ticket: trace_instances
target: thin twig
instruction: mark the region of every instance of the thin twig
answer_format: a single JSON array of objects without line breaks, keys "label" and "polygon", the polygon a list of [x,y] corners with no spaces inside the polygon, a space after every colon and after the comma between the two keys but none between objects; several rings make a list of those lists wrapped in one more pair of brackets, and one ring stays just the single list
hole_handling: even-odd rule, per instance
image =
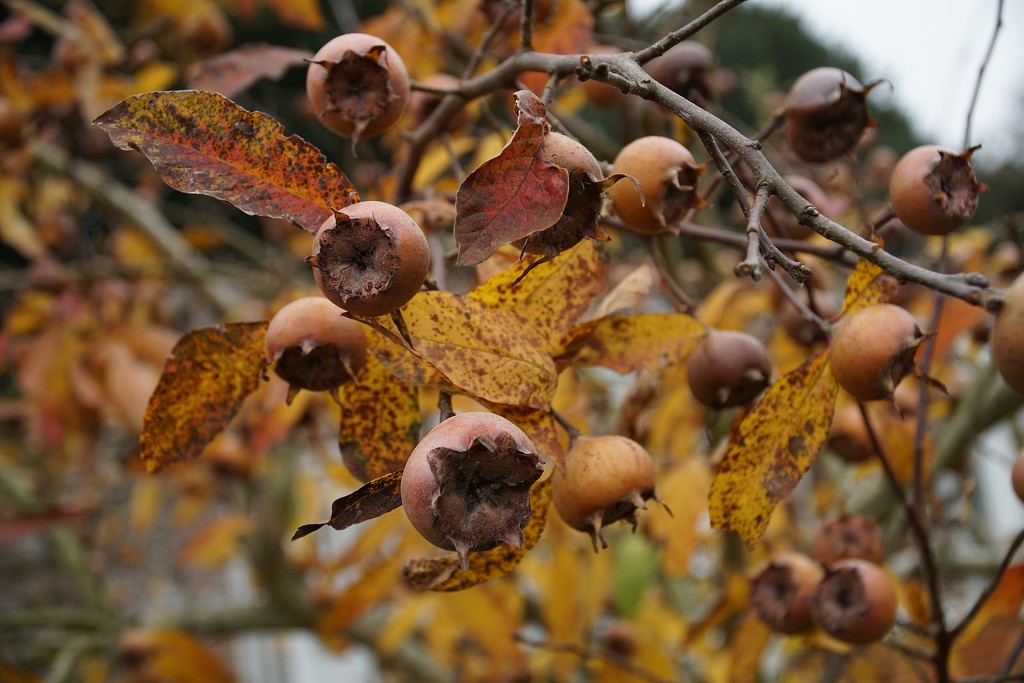
[{"label": "thin twig", "polygon": [[996,23],[990,38],[986,52],[978,72],[967,113],[963,141],[963,150],[968,149],[971,145],[971,133],[973,116],[979,96],[984,75],[993,53],[997,38],[1003,25],[1003,14],[1004,0],[997,0],[997,12]]},{"label": "thin twig", "polygon": [[674,274],[665,257],[658,235],[649,235],[643,241],[663,283],[676,304],[676,310],[687,313],[692,312],[696,307],[696,303],[689,297],[676,280]]},{"label": "thin twig", "polygon": [[570,444],[582,435],[582,432],[558,411],[551,409],[550,414],[555,421],[564,429],[569,437]]},{"label": "thin twig", "polygon": [[756,282],[762,278],[761,259],[761,236],[762,230],[761,221],[771,194],[767,187],[761,185],[757,191],[755,198],[748,215],[746,229],[747,245],[745,258],[734,266],[734,273],[737,278],[749,277]]},{"label": "thin twig", "polygon": [[681,28],[673,31],[650,46],[635,53],[638,63],[643,64],[663,54],[670,48],[695,34],[712,22],[729,11],[742,4],[746,0],[722,0],[701,15]]},{"label": "thin twig", "polygon": [[534,0],[521,0],[520,46],[520,50],[525,51],[531,51],[533,47],[532,43],[535,8],[535,4]]},{"label": "thin twig", "polygon": [[[913,503],[919,514],[924,515],[925,504],[924,447],[929,422],[927,416],[931,386],[928,381],[920,381],[919,386],[919,395],[913,455]],[[946,297],[936,291],[933,298],[933,307],[928,329],[929,335],[924,344],[924,348],[920,357],[918,369],[923,376],[928,376],[935,353],[938,326],[940,322]],[[942,246],[937,268],[940,273],[945,271],[948,258],[948,235],[942,238]]]},{"label": "thin twig", "polygon": [[768,270],[769,276],[776,284],[781,292],[787,299],[801,314],[806,319],[814,323],[826,336],[830,331],[830,325],[809,307],[802,300],[775,270]]}]

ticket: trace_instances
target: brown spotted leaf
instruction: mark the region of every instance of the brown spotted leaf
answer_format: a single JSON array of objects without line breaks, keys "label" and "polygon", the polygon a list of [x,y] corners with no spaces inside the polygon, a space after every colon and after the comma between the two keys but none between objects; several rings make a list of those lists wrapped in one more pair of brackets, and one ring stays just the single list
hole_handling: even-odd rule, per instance
[{"label": "brown spotted leaf", "polygon": [[592,241],[586,240],[552,260],[534,267],[529,276],[514,284],[518,277],[540,257],[525,259],[493,276],[469,293],[470,297],[493,307],[515,312],[547,339],[546,349],[551,353],[557,352],[563,339],[577,319],[586,311],[594,297],[602,292],[606,283],[608,271],[608,261],[603,251]]},{"label": "brown spotted leaf", "polygon": [[[470,297],[439,291],[425,291],[416,295],[401,311],[412,345],[408,351],[439,372],[448,386],[444,386],[486,401],[544,409],[549,407],[557,379],[554,362],[544,350],[544,340],[540,333],[514,313],[490,307]],[[395,342],[404,346],[401,335],[390,318],[382,316],[377,318],[360,319],[388,335]]]},{"label": "brown spotted leaf", "polygon": [[407,562],[403,571],[406,580],[413,589],[447,592],[463,590],[506,575],[513,570],[520,561],[538,542],[544,530],[547,514],[551,501],[551,476],[533,485],[530,500],[532,518],[523,530],[523,544],[519,549],[503,544],[489,551],[471,552],[468,556],[469,570],[461,571],[459,559],[455,556],[438,559],[418,559]]},{"label": "brown spotted leaf", "polygon": [[395,471],[374,479],[364,485],[352,493],[335,500],[332,505],[331,518],[323,522],[301,525],[294,533],[291,540],[296,540],[312,533],[327,525],[337,530],[343,530],[356,524],[376,518],[401,506],[401,487],[402,471]]},{"label": "brown spotted leaf", "polygon": [[250,112],[219,94],[195,91],[156,91],[133,96],[122,101],[96,119],[97,123],[121,149],[137,149],[147,156],[166,184],[182,192],[209,195],[228,202],[247,214],[286,219],[312,233],[333,213],[359,200],[357,192],[341,170],[312,145],[295,135],[285,136],[282,124],[262,112]]},{"label": "brown spotted leaf", "polygon": [[198,456],[212,439],[223,430],[237,412],[246,396],[256,389],[264,364],[264,348],[267,325],[266,321],[249,323],[232,323],[190,331],[177,342],[165,364],[157,386],[148,403],[142,425],[140,455],[148,470],[153,472],[175,462],[190,460]]},{"label": "brown spotted leaf", "polygon": [[711,485],[709,508],[712,526],[734,531],[751,547],[762,538],[775,506],[792,492],[823,446],[831,424],[838,387],[830,368],[828,351],[816,354],[772,385],[740,423]]},{"label": "brown spotted leaf", "polygon": [[459,250],[458,265],[473,265],[484,261],[499,247],[553,225],[562,215],[568,196],[568,172],[548,160],[542,153],[544,137],[551,128],[545,119],[546,110],[541,100],[526,89],[516,93],[518,126],[512,138],[498,156],[487,161],[469,175],[459,188],[456,200],[456,217],[453,231]]},{"label": "brown spotted leaf", "polygon": [[631,315],[611,315],[576,325],[565,340],[564,349],[556,358],[559,367],[598,365],[623,373],[640,370],[655,370],[684,361],[689,356],[706,330],[695,318],[684,314],[662,313]]},{"label": "brown spotted leaf", "polygon": [[339,445],[345,466],[354,477],[364,482],[404,469],[405,461],[419,439],[420,425],[420,412],[417,387],[407,383],[392,374],[378,358],[371,354],[353,382],[349,382],[339,388],[341,411]]},{"label": "brown spotted leaf", "polygon": [[279,80],[289,69],[298,66],[305,66],[306,60],[312,57],[313,53],[308,51],[260,43],[249,43],[199,62],[190,65],[187,74],[188,88],[218,93],[226,97],[231,97],[246,90],[257,81],[263,79]]}]

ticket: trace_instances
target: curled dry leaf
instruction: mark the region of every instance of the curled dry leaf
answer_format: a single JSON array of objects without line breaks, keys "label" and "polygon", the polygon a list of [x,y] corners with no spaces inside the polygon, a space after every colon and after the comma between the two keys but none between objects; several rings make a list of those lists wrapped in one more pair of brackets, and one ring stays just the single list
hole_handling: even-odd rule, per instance
[{"label": "curled dry leaf", "polygon": [[228,202],[247,214],[286,219],[314,234],[334,210],[339,210],[359,200],[356,190],[338,166],[328,161],[320,150],[296,135],[286,136],[282,125],[267,114],[248,111],[219,94],[195,91],[158,91],[131,96],[98,117],[95,122],[121,149],[137,149],[147,156],[165,183],[182,192],[208,195]]},{"label": "curled dry leaf", "polygon": [[248,43],[205,60],[193,63],[188,69],[186,79],[189,88],[217,93],[227,97],[232,97],[246,90],[257,81],[264,79],[278,80],[291,68],[304,65],[313,53],[309,51],[261,43]]},{"label": "curled dry leaf", "polygon": [[401,486],[402,472],[398,471],[381,476],[367,483],[352,493],[335,500],[332,506],[331,517],[323,522],[302,525],[296,529],[291,539],[293,541],[315,532],[324,526],[330,526],[337,530],[343,530],[356,524],[376,518],[401,506]]}]

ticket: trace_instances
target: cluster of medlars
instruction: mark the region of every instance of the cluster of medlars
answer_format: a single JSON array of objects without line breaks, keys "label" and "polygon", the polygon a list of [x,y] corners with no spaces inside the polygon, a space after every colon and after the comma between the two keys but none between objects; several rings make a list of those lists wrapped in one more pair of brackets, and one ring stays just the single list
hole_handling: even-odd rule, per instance
[{"label": "cluster of medlars", "polygon": [[812,543],[813,557],[797,552],[778,552],[750,577],[750,604],[754,614],[772,630],[787,635],[806,634],[818,628],[839,640],[853,644],[864,644],[882,639],[894,624],[898,602],[895,584],[879,565],[884,557],[884,546],[880,532],[874,524],[863,517],[843,516],[823,526]]}]

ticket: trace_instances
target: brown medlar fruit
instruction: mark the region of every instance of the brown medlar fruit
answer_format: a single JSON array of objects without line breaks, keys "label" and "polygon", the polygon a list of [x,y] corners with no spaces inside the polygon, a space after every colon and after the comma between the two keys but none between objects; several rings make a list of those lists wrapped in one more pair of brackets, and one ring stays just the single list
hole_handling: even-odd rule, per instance
[{"label": "brown medlar fruit", "polygon": [[362,324],[342,316],[337,306],[323,297],[305,297],[286,304],[271,319],[266,332],[265,347],[266,362],[278,376],[289,384],[288,404],[300,390],[329,391],[337,400],[337,388],[351,380],[365,364],[367,340]]},{"label": "brown medlar fruit", "polygon": [[502,542],[520,548],[523,542],[522,529],[531,519],[530,488],[543,471],[543,464],[533,443],[521,429],[503,417],[486,412],[466,412],[443,421],[423,438],[411,453],[404,468],[401,483],[402,504],[411,523],[424,538],[439,548],[457,551],[463,570],[468,569],[468,552],[492,549]]},{"label": "brown medlar fruit", "polygon": [[653,460],[644,447],[632,440],[617,434],[596,437],[578,436],[565,456],[563,464],[554,471],[552,493],[554,506],[562,518],[569,526],[589,534],[596,552],[600,541],[601,547],[608,547],[603,535],[603,528],[619,520],[629,521],[635,530],[637,523],[636,510],[646,508],[646,501],[652,499],[660,501],[655,492],[656,475]]},{"label": "brown medlar fruit", "polygon": [[857,515],[843,515],[820,527],[812,542],[811,553],[823,565],[829,566],[845,559],[856,558],[879,564],[885,560],[885,544],[881,531],[873,521],[865,517]]},{"label": "brown medlar fruit", "polygon": [[916,369],[915,356],[917,348],[925,338],[912,315],[905,309],[892,304],[882,303],[871,305],[843,318],[836,327],[830,349],[830,358],[835,377],[840,386],[860,402],[889,398],[901,380]]},{"label": "brown medlar fruit", "polygon": [[348,33],[336,37],[324,45],[312,58],[307,72],[306,92],[314,111],[324,126],[340,135],[352,138],[353,142],[382,133],[399,119],[409,102],[410,86],[406,65],[396,51],[382,39],[362,33]]},{"label": "brown medlar fruit", "polygon": [[687,380],[694,397],[705,406],[715,409],[720,409],[744,405],[756,398],[769,384],[772,366],[771,359],[763,343],[755,337],[744,332],[711,330],[701,341],[690,356],[687,363]]},{"label": "brown medlar fruit", "polygon": [[850,74],[835,67],[819,67],[804,73],[792,86],[785,99],[785,133],[790,147],[799,158],[810,163],[826,163],[853,151],[867,128],[876,125],[868,112],[866,97],[868,91]]},{"label": "brown medlar fruit", "polygon": [[915,148],[900,158],[890,177],[889,196],[894,212],[901,222],[915,232],[925,235],[946,235],[970,220],[977,208],[980,191],[985,187],[978,182],[970,162],[973,149],[958,154],[935,145],[926,145]]},{"label": "brown medlar fruit", "polygon": [[894,623],[897,605],[897,595],[892,581],[880,567],[864,559],[846,559],[827,567],[825,578],[818,585],[811,602],[811,612],[814,622],[830,635],[845,642],[861,644],[879,640],[889,631]]},{"label": "brown medlar fruit", "polygon": [[393,312],[409,301],[420,289],[429,271],[430,252],[425,235],[413,219],[401,209],[383,202],[367,201],[349,205],[324,222],[315,236],[311,255],[307,260],[313,267],[314,278],[324,295],[336,305],[356,315],[377,316]]},{"label": "brown medlar fruit", "polygon": [[1024,275],[1020,275],[1004,292],[1002,306],[996,314],[991,333],[991,348],[993,360],[997,370],[1007,384],[1016,392],[1024,394]]},{"label": "brown medlar fruit", "polygon": [[804,633],[814,628],[811,616],[810,599],[825,573],[820,564],[803,554],[792,552],[776,554],[750,578],[750,604],[756,616],[774,631],[786,634]]}]

